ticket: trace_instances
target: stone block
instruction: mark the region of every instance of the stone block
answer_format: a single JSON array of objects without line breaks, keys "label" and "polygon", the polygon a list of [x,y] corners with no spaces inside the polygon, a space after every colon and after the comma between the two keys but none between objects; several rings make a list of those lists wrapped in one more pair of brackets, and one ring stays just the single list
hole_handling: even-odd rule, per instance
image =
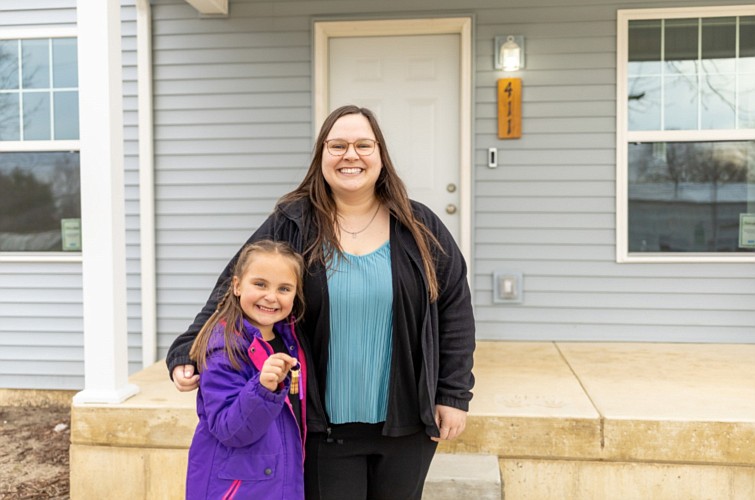
[{"label": "stone block", "polygon": [[121,498],[155,500],[180,500],[184,498],[187,463],[187,449],[132,448],[79,445],[73,444],[70,449],[71,479],[71,498],[81,500],[111,498]]},{"label": "stone block", "polygon": [[501,459],[501,470],[505,500],[562,500],[566,499],[597,500],[616,499],[631,500],[661,499],[666,500],[752,500],[755,496],[755,468],[727,466],[615,462],[530,460],[526,459]]},{"label": "stone block", "polygon": [[496,456],[490,455],[475,455],[461,454],[453,455],[440,453],[435,455],[426,480],[423,495],[423,500],[457,500],[464,497],[480,500],[501,500],[501,481],[498,460]]}]

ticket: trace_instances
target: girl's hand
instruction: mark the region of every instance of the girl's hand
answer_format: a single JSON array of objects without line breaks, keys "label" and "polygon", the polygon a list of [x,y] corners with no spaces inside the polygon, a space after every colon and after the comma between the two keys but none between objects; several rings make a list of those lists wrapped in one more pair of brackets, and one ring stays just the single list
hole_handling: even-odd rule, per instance
[{"label": "girl's hand", "polygon": [[296,366],[297,360],[289,355],[282,353],[275,353],[268,358],[263,365],[259,376],[260,384],[272,392],[274,392],[278,389],[278,385],[285,379],[292,367]]},{"label": "girl's hand", "polygon": [[179,391],[184,392],[192,391],[198,388],[199,379],[199,375],[195,373],[195,367],[189,363],[185,365],[179,365],[174,368],[173,373],[173,380],[174,384]]}]

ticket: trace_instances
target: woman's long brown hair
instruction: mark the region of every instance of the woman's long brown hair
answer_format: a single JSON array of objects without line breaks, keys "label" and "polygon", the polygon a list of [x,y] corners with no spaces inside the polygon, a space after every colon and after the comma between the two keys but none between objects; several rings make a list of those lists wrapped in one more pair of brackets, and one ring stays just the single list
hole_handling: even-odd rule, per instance
[{"label": "woman's long brown hair", "polygon": [[337,211],[330,187],[326,182],[322,173],[322,162],[325,140],[337,120],[346,115],[359,114],[368,119],[379,146],[382,168],[375,186],[375,196],[403,226],[410,231],[419,249],[428,283],[428,292],[431,302],[437,300],[439,293],[439,286],[434,261],[431,250],[432,246],[443,252],[439,242],[426,225],[415,217],[404,183],[400,178],[390,158],[384,136],[372,111],[352,105],[347,105],[334,110],[324,121],[315,143],[313,157],[307,173],[298,188],[279,199],[279,205],[301,199],[309,199],[315,211],[313,219],[315,238],[304,252],[310,265],[316,262],[322,263],[328,269],[335,254],[343,255],[335,229],[337,221]]},{"label": "woman's long brown hair", "polygon": [[292,313],[292,320],[301,318],[304,306],[302,281],[304,265],[302,257],[291,249],[289,245],[283,242],[276,242],[269,240],[262,240],[246,245],[242,250],[234,266],[233,272],[225,293],[218,303],[217,308],[200,330],[190,350],[190,358],[196,362],[200,372],[206,367],[209,342],[213,331],[219,323],[224,323],[224,349],[232,365],[236,370],[240,369],[239,359],[245,355],[240,345],[244,314],[240,304],[240,299],[233,294],[232,278],[236,277],[240,280],[255,256],[262,253],[267,254],[278,255],[290,262],[297,280],[296,287],[296,296]]}]

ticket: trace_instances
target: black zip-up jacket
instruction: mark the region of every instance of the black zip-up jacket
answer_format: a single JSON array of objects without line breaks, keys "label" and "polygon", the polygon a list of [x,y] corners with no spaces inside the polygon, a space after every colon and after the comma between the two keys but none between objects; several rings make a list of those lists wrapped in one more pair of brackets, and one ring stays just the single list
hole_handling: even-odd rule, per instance
[{"label": "black zip-up jacket", "polygon": [[[411,201],[415,216],[425,224],[441,244],[443,251],[434,250],[437,277],[440,288],[439,299],[431,304],[427,292],[427,281],[418,247],[409,230],[392,217],[390,231],[391,262],[393,289],[393,341],[387,417],[382,434],[389,436],[407,435],[424,428],[428,435],[438,437],[439,431],[434,420],[435,403],[467,411],[474,382],[472,371],[475,342],[475,325],[464,259],[451,235],[436,215],[424,205]],[[325,410],[324,400],[327,373],[330,324],[327,279],[322,264],[306,269],[304,280],[305,314],[297,329],[302,337],[302,347],[309,359],[307,423],[310,432],[328,432],[330,427]],[[288,242],[296,251],[303,252],[314,233],[309,200],[301,200],[277,208],[246,243],[267,239]],[[207,302],[186,332],[177,337],[169,349],[166,361],[170,374],[177,365],[193,364],[189,357],[189,350],[199,330],[214,311],[230,280],[233,265],[238,257],[238,252],[222,272]]]}]

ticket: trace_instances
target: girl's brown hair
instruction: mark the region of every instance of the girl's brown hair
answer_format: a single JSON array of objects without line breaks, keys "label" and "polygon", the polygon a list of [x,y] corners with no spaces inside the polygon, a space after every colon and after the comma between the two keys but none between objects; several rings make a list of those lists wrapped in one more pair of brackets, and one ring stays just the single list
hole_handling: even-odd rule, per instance
[{"label": "girl's brown hair", "polygon": [[419,249],[428,283],[428,293],[431,301],[438,300],[439,288],[434,261],[431,250],[433,246],[442,252],[439,242],[426,225],[415,217],[404,183],[400,178],[390,158],[384,136],[372,111],[352,105],[347,105],[334,110],[326,119],[321,128],[316,141],[312,160],[307,173],[298,188],[279,199],[279,205],[301,199],[309,199],[314,208],[313,223],[316,236],[304,252],[310,265],[318,262],[329,268],[335,254],[343,255],[335,230],[337,223],[337,209],[331,190],[322,173],[322,162],[325,140],[337,120],[346,115],[360,114],[368,120],[377,141],[382,164],[382,168],[375,186],[375,195],[382,205],[386,206],[394,217],[410,231]]},{"label": "girl's brown hair", "polygon": [[224,330],[224,349],[234,369],[240,369],[239,359],[244,357],[244,352],[240,346],[240,342],[244,314],[240,304],[240,300],[233,292],[232,280],[235,276],[240,280],[254,256],[261,253],[278,255],[290,261],[297,279],[296,288],[296,296],[292,312],[292,321],[300,319],[304,309],[303,289],[302,285],[304,264],[302,257],[284,242],[275,242],[271,240],[262,240],[246,245],[241,251],[235,265],[225,293],[218,303],[217,308],[200,330],[192,346],[189,354],[191,359],[195,361],[201,372],[206,366],[209,342],[213,331],[220,322],[225,323]]}]

